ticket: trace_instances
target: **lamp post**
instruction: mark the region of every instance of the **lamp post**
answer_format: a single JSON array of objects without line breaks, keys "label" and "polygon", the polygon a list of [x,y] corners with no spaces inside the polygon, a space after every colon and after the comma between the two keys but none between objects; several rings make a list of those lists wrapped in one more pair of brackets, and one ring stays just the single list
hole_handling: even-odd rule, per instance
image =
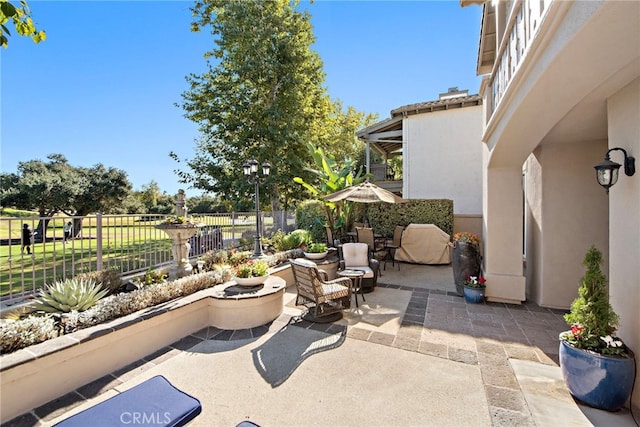
[{"label": "lamp post", "polygon": [[[259,258],[264,256],[261,243],[261,224],[259,206],[259,188],[260,178],[258,174],[258,160],[253,159],[243,164],[243,173],[249,182],[253,182],[255,187],[255,201],[256,223],[256,233],[254,237],[254,252],[251,258]],[[269,175],[271,165],[265,161],[262,165],[262,173],[265,177]]]}]

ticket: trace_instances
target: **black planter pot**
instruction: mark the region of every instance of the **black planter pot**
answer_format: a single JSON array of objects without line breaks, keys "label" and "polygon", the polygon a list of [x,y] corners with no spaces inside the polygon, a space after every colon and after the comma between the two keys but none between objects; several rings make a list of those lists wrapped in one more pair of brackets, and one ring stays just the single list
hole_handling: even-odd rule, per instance
[{"label": "black planter pot", "polygon": [[452,254],[452,267],[456,291],[460,296],[464,296],[464,282],[468,276],[474,276],[479,277],[481,270],[481,259],[479,245],[465,242],[454,242]]}]

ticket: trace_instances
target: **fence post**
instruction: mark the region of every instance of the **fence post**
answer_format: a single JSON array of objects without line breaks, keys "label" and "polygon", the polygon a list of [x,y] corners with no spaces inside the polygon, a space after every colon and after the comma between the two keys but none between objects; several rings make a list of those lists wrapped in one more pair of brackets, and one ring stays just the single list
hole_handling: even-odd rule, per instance
[{"label": "fence post", "polygon": [[231,213],[232,231],[232,244],[234,248],[235,246],[235,225],[236,213],[234,212]]},{"label": "fence post", "polygon": [[96,265],[96,270],[100,273],[103,269],[103,246],[102,223],[102,213],[96,213],[96,254],[97,258]]}]

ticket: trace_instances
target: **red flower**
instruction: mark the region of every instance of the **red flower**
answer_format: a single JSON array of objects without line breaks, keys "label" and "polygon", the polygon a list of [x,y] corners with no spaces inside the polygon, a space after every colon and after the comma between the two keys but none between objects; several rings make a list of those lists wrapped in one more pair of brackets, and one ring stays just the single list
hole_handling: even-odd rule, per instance
[{"label": "red flower", "polygon": [[571,333],[575,336],[577,336],[581,335],[583,328],[579,325],[575,324],[577,325],[572,325],[571,329]]},{"label": "red flower", "polygon": [[479,283],[482,284],[486,283],[486,279],[482,276],[480,276],[478,280]]}]

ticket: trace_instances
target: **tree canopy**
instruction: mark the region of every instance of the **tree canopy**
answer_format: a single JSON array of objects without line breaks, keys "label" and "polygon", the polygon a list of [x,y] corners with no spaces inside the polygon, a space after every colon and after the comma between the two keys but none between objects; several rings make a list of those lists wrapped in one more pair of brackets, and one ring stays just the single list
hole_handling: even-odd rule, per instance
[{"label": "tree canopy", "polygon": [[11,21],[18,34],[22,36],[31,37],[34,42],[38,43],[46,39],[46,32],[37,29],[31,16],[31,12],[28,4],[25,0],[21,0],[19,6],[6,0],[0,0],[0,45],[6,48],[8,47],[8,38],[11,34],[6,24]]},{"label": "tree canopy", "polygon": [[23,209],[38,210],[40,217],[48,217],[60,212],[73,216],[82,216],[95,212],[109,213],[117,211],[131,190],[131,185],[124,171],[98,164],[90,168],[77,167],[71,166],[62,154],[49,154],[47,162],[40,160],[33,160],[18,163],[17,174],[2,173],[2,190],[0,194],[0,200],[3,206],[12,205]]},{"label": "tree canopy", "polygon": [[[323,64],[318,54],[311,49],[314,39],[309,13],[295,9],[298,1],[276,0],[266,2],[253,0],[198,0],[193,8],[194,20],[191,28],[197,32],[208,26],[215,41],[215,48],[204,54],[209,70],[201,75],[190,74],[187,78],[191,88],[183,94],[185,116],[198,124],[201,134],[194,158],[185,162],[191,171],[176,171],[183,182],[192,184],[196,188],[214,193],[238,208],[253,197],[253,185],[245,181],[242,172],[243,163],[253,158],[261,163],[268,160],[273,166],[262,190],[270,196],[273,209],[277,210],[282,202],[285,206],[304,197],[301,188],[292,184],[294,177],[313,178],[306,167],[313,164],[307,148],[308,143],[337,153],[337,158],[353,157],[362,144],[355,139],[355,130],[372,118],[349,108],[345,114],[339,101],[331,102],[324,86]],[[174,160],[181,161],[176,155],[172,154]]]}]

